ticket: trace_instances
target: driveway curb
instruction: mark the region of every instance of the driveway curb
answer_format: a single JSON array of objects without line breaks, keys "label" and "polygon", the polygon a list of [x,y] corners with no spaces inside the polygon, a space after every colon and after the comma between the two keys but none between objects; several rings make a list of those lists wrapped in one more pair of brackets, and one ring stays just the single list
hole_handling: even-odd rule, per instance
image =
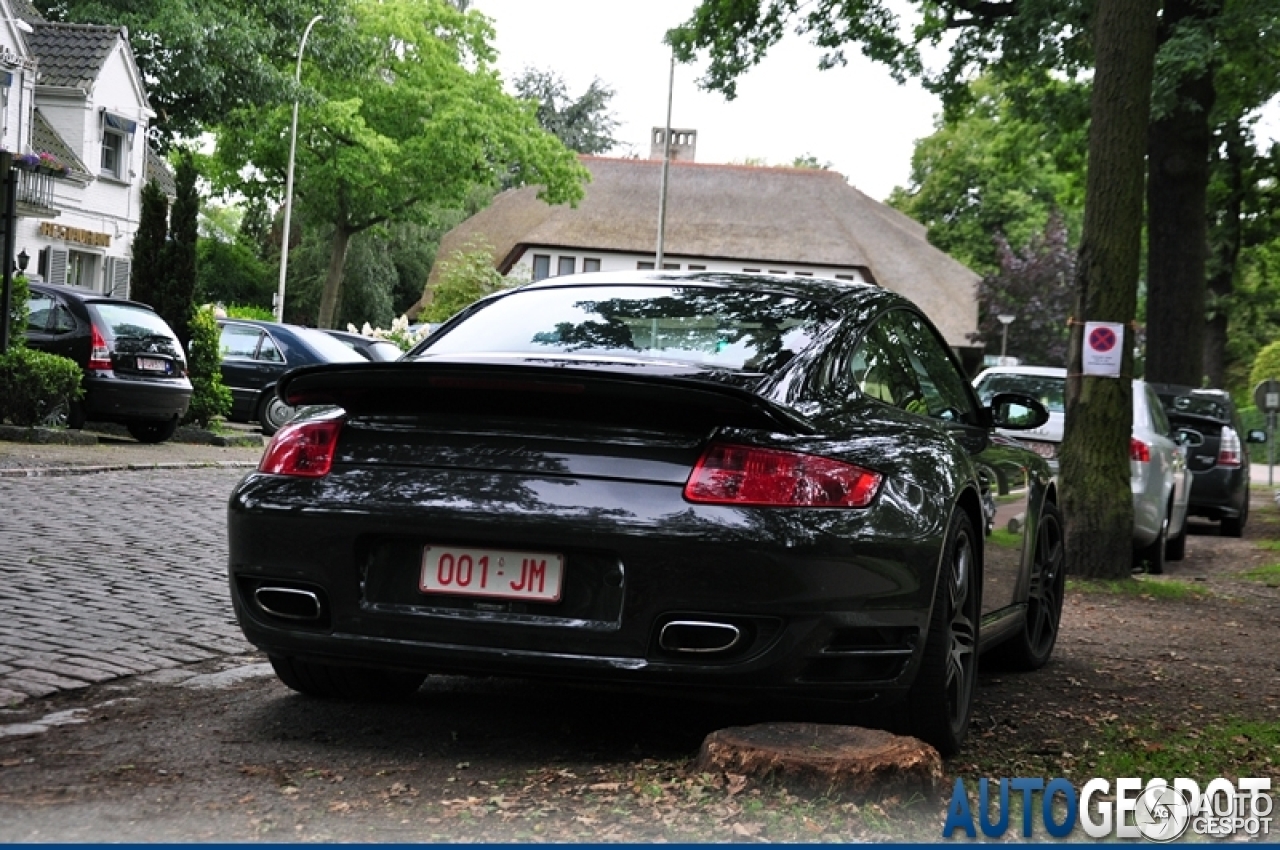
[{"label": "driveway curb", "polygon": [[194,462],[136,463],[19,468],[0,469],[0,478],[49,477],[59,477],[89,475],[108,472],[214,468],[240,468],[249,469],[257,466],[257,462],[247,461],[196,461]]}]

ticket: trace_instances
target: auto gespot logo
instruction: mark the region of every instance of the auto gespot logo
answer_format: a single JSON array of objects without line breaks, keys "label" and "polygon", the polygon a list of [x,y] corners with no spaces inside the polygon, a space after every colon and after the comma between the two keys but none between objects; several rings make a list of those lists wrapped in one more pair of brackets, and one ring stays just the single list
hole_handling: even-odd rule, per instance
[{"label": "auto gespot logo", "polygon": [[1022,837],[1068,838],[1078,829],[1091,838],[1143,838],[1156,842],[1170,842],[1189,833],[1212,838],[1253,839],[1270,835],[1273,803],[1270,778],[1215,778],[1203,786],[1193,779],[1093,778],[1078,788],[1065,778],[1018,778],[980,779],[973,790],[959,777],[953,788],[942,833],[945,839],[961,834],[972,839],[980,832],[989,839],[1004,836],[1010,829],[1020,830]]}]

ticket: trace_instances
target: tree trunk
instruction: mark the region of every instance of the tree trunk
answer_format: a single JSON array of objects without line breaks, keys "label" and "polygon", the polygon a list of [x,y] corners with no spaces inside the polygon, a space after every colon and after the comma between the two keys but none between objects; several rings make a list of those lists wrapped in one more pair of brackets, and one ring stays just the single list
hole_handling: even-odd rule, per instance
[{"label": "tree trunk", "polygon": [[330,260],[322,294],[317,326],[321,328],[333,328],[342,285],[345,258],[352,232],[339,226],[334,232],[332,239]]},{"label": "tree trunk", "polygon": [[1085,577],[1128,578],[1132,561],[1133,506],[1129,480],[1129,446],[1131,423],[1132,338],[1125,334],[1121,378],[1081,377],[1084,320],[1118,322],[1130,327],[1135,314],[1143,203],[1144,160],[1156,40],[1157,0],[1099,0],[1094,20],[1096,66],[1091,108],[1085,216],[1076,279],[1078,296],[1075,320],[1071,329],[1066,428],[1061,460],[1061,474],[1069,573]]},{"label": "tree trunk", "polygon": [[1209,224],[1208,290],[1212,295],[1207,317],[1204,353],[1204,372],[1210,387],[1226,387],[1226,349],[1235,270],[1242,242],[1242,228],[1245,162],[1250,153],[1240,121],[1229,121],[1223,132],[1220,149],[1226,154],[1213,160],[1213,167],[1221,176],[1215,182],[1226,194],[1216,199],[1211,209],[1220,210]]},{"label": "tree trunk", "polygon": [[[1148,285],[1146,315],[1147,331],[1145,375],[1148,380],[1199,387],[1203,381],[1207,238],[1206,208],[1211,134],[1210,115],[1215,98],[1212,67],[1205,67],[1198,76],[1183,78],[1178,84],[1174,111],[1149,127],[1148,226]],[[1197,0],[1165,0],[1161,39],[1168,39],[1180,22],[1195,18],[1211,18],[1218,14],[1221,5]]]}]

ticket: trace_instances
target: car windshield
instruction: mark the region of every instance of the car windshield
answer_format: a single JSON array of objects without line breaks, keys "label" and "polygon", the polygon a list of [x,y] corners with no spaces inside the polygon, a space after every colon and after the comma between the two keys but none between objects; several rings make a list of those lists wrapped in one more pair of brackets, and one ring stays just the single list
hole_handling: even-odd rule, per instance
[{"label": "car windshield", "polygon": [[89,306],[100,321],[100,325],[114,343],[115,350],[120,353],[152,352],[165,354],[183,360],[181,347],[173,331],[159,315],[144,308],[127,304],[105,303],[94,303]]},{"label": "car windshield", "polygon": [[655,359],[761,373],[773,372],[810,344],[819,329],[836,317],[826,305],[774,292],[674,286],[586,286],[523,290],[493,302],[434,341],[419,358],[447,355],[543,355],[597,359]]},{"label": "car windshield", "polygon": [[364,357],[340,341],[322,331],[306,328],[294,328],[293,332],[324,361],[329,362],[368,362]]},{"label": "car windshield", "polygon": [[1196,395],[1179,395],[1174,397],[1162,396],[1161,400],[1172,414],[1176,415],[1181,414],[1227,422],[1231,418],[1225,404],[1218,400]]},{"label": "car windshield", "polygon": [[1065,412],[1065,377],[1007,373],[998,373],[985,376],[976,388],[983,404],[988,405],[997,393],[1021,393],[1037,399],[1051,412]]}]

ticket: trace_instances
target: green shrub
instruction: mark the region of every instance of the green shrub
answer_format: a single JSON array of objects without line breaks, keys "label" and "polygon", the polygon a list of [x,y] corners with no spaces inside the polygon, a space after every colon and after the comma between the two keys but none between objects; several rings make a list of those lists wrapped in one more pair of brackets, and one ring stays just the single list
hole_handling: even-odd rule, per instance
[{"label": "green shrub", "polygon": [[206,427],[216,418],[224,418],[230,413],[232,402],[231,392],[222,382],[220,372],[221,355],[220,350],[220,333],[212,306],[194,308],[189,326],[191,333],[190,350],[188,356],[188,370],[193,389],[192,400],[184,421]]},{"label": "green shrub", "polygon": [[9,335],[10,346],[25,347],[25,334],[27,326],[29,311],[29,289],[26,276],[20,274],[14,276],[12,280]]},{"label": "green shrub", "polygon": [[1249,391],[1251,394],[1258,383],[1271,379],[1280,380],[1280,340],[1267,345],[1258,352],[1254,359],[1250,375],[1250,382]]},{"label": "green shrub", "polygon": [[83,395],[81,368],[73,361],[64,357],[18,346],[0,356],[0,419],[14,425],[28,427],[41,423],[62,404],[69,404]]},{"label": "green shrub", "polygon": [[492,253],[482,247],[469,245],[463,250],[455,253],[442,263],[440,275],[433,287],[432,301],[418,314],[419,321],[435,323],[444,321],[482,297],[514,285],[515,281],[504,278],[494,267]]},{"label": "green shrub", "polygon": [[267,321],[274,321],[275,317],[273,311],[254,305],[236,304],[232,304],[224,308],[227,318],[251,319]]}]

